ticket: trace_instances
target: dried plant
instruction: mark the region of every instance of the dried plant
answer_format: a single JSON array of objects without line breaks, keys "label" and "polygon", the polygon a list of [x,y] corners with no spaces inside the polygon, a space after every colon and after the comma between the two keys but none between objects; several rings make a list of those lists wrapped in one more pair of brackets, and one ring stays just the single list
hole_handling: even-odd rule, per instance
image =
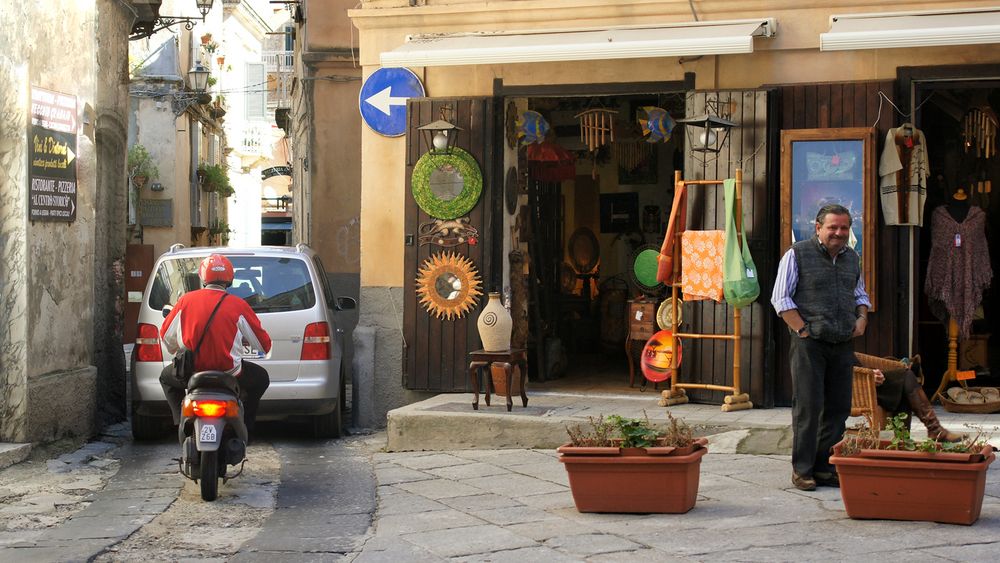
[{"label": "dried plant", "polygon": [[865,420],[848,431],[841,449],[841,454],[847,456],[858,455],[862,449],[884,449],[927,452],[964,453],[977,452],[987,445],[989,436],[981,427],[965,425],[976,432],[965,435],[964,439],[958,442],[943,442],[930,438],[918,442],[913,439],[905,423],[908,413],[900,413],[887,420],[885,430],[892,432],[892,437],[885,441],[881,440],[876,426],[870,417],[866,415]]},{"label": "dried plant", "polygon": [[693,429],[682,420],[673,417],[671,413],[667,410],[668,425],[663,435],[662,442],[663,446],[684,447],[691,445],[695,439]]},{"label": "dried plant", "polygon": [[588,427],[584,428],[581,424],[567,427],[567,432],[573,446],[593,447],[609,447],[613,445],[613,435],[616,434],[614,425],[601,414],[596,418],[592,417],[588,417]]}]

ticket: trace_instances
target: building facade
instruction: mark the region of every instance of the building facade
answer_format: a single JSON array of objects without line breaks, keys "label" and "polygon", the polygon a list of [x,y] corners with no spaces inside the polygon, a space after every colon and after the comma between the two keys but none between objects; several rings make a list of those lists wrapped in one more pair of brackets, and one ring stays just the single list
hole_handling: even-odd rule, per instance
[{"label": "building facade", "polygon": [[0,441],[46,441],[68,436],[90,436],[100,424],[124,419],[125,373],[121,339],[126,216],[127,80],[127,44],[133,13],[123,2],[103,0],[62,5],[59,10],[32,3],[5,3],[0,10],[0,78],[0,164],[0,191],[3,195],[0,287],[4,312],[0,332]]},{"label": "building facade", "polygon": [[[843,202],[855,213],[868,287],[876,303],[866,335],[856,343],[857,350],[880,355],[923,356],[929,381],[941,380],[948,367],[948,318],[936,316],[924,292],[933,209],[949,203],[961,187],[990,217],[989,232],[995,235],[997,206],[989,181],[997,172],[988,139],[995,123],[1000,56],[994,47],[998,13],[987,2],[961,1],[864,4],[851,0],[793,5],[782,2],[688,2],[680,0],[441,1],[369,0],[349,12],[358,33],[361,67],[366,78],[382,68],[409,68],[424,85],[426,99],[409,99],[405,136],[386,136],[365,125],[361,130],[361,323],[375,335],[372,363],[379,414],[431,392],[468,390],[467,353],[481,346],[474,324],[484,299],[459,319],[438,319],[418,300],[420,270],[445,249],[470,259],[485,288],[517,295],[516,285],[527,283],[540,293],[511,307],[530,318],[531,378],[585,370],[587,343],[624,342],[624,331],[613,331],[631,311],[616,290],[659,303],[666,293],[631,281],[641,247],[659,248],[673,195],[675,173],[688,180],[729,178],[742,170],[745,231],[761,277],[761,298],[743,311],[742,386],[757,406],[790,405],[791,389],[786,362],[787,332],[768,302],[777,262],[791,241],[807,236],[814,207],[827,200]],[[482,183],[475,206],[461,210],[478,232],[477,246],[465,243],[450,249],[420,242],[423,225],[441,219],[415,198],[428,184],[418,173],[429,148],[416,129],[442,117],[461,127],[457,145],[471,156]],[[674,119],[710,114],[735,123],[718,154],[696,150],[722,128],[688,136],[689,127],[676,127],[670,140],[643,149],[645,169],[626,165],[649,116],[647,108],[662,108]],[[888,142],[914,128],[925,130],[928,173],[899,196],[882,195],[878,171]],[[705,385],[732,386],[733,351],[726,343],[684,342],[680,379]],[[561,146],[578,156],[566,178],[548,178],[525,148],[526,110],[542,116]],[[996,363],[997,345],[983,320],[958,344],[959,362],[985,377]],[[686,330],[718,334],[732,332],[732,317],[724,306],[701,302],[684,305]],[[723,229],[725,214],[721,191],[691,193],[686,211],[693,229]],[[619,142],[588,141],[581,115],[595,112],[613,116]],[[590,231],[600,255],[599,270],[582,268],[570,241],[581,227]],[[722,403],[720,390],[692,391],[694,400]],[[511,267],[509,250],[524,248],[529,265]],[[995,289],[981,300],[987,320],[996,304]],[[857,194],[836,183],[858,174]],[[799,165],[818,167],[816,175],[793,175]],[[559,291],[560,271],[568,271],[567,289]],[[306,18],[314,17],[315,2],[304,4]],[[503,201],[513,182],[512,205]],[[639,215],[650,210],[648,230]],[[594,289],[582,295],[577,280]],[[312,205],[331,200],[313,194]],[[528,273],[515,281],[511,269]],[[995,271],[997,250],[989,249]]]}]

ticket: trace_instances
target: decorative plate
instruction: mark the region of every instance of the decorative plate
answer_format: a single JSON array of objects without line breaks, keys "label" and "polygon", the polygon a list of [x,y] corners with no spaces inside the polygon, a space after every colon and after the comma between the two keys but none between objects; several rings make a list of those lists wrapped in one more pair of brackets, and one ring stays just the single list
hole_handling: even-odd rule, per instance
[{"label": "decorative plate", "polygon": [[[674,354],[672,332],[668,330],[661,330],[653,335],[647,342],[643,349],[640,364],[642,373],[647,380],[656,383],[664,381],[672,376],[674,370],[670,368],[673,355]],[[677,351],[676,368],[681,365],[682,348],[681,341],[677,340]]]},{"label": "decorative plate", "polygon": [[598,241],[593,231],[586,227],[579,227],[574,231],[569,240],[567,246],[567,253],[570,259],[572,266],[580,273],[590,273],[598,263],[600,256],[600,249]]},{"label": "decorative plate", "polygon": [[657,282],[656,277],[659,254],[659,247],[648,244],[639,247],[632,253],[632,261],[633,265],[629,272],[630,278],[639,290],[645,294],[653,295],[659,292],[665,285],[661,282]]},{"label": "decorative plate", "polygon": [[504,190],[505,200],[507,213],[513,215],[516,210],[519,188],[516,168],[512,166],[508,170],[506,176]]},{"label": "decorative plate", "polygon": [[440,319],[451,320],[462,317],[476,305],[481,292],[481,281],[471,259],[456,253],[449,253],[432,254],[422,265],[417,277],[416,289],[421,304],[425,306],[428,312]]},{"label": "decorative plate", "polygon": [[[661,330],[672,330],[672,297],[669,297],[660,303],[658,308],[656,318],[657,324]],[[683,301],[678,299],[677,309],[678,307],[678,325],[682,324],[683,314],[682,308],[683,306]]]},{"label": "decorative plate", "polygon": [[472,155],[456,146],[451,154],[441,154],[425,153],[418,161],[413,171],[411,180],[413,196],[419,207],[426,213],[435,218],[449,220],[465,215],[476,205],[482,190],[482,176],[480,168]]}]

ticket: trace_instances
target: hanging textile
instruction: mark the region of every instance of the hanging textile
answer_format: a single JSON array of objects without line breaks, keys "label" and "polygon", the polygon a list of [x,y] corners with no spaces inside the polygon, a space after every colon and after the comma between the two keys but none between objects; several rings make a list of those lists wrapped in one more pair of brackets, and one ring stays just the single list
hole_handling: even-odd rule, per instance
[{"label": "hanging textile", "polygon": [[725,244],[723,263],[723,288],[726,301],[733,307],[743,307],[755,301],[759,295],[760,289],[756,267],[750,252],[745,233],[743,222],[741,217],[738,232],[736,226],[736,183],[735,179],[725,179],[724,186],[726,217]]},{"label": "hanging textile", "polygon": [[980,208],[972,206],[963,222],[957,222],[948,211],[946,206],[939,206],[932,212],[931,235],[931,246],[925,288],[931,310],[937,318],[943,322],[953,317],[958,325],[960,339],[968,338],[974,314],[982,299],[984,289],[989,286],[992,277],[985,228],[986,215]]},{"label": "hanging textile", "polygon": [[711,299],[720,303],[723,298],[723,258],[725,242],[725,232],[720,230],[691,230],[681,234],[681,287],[685,300],[691,301],[696,300]]},{"label": "hanging textile", "polygon": [[883,215],[886,225],[905,225],[922,226],[923,209],[926,196],[927,177],[929,173],[928,158],[924,133],[907,123],[888,131],[879,164],[880,192]]},{"label": "hanging textile", "polygon": [[674,278],[674,259],[681,259],[681,254],[675,247],[676,235],[685,231],[686,225],[687,201],[686,186],[682,184],[675,190],[672,208],[666,232],[658,258],[657,281],[671,286],[677,282]]}]

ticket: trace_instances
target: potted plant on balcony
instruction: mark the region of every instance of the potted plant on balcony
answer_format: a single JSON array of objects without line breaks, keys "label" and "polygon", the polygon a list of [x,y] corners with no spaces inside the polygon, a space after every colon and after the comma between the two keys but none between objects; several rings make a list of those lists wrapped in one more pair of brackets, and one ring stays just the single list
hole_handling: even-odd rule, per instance
[{"label": "potted plant on balcony", "polygon": [[830,462],[836,466],[839,476],[841,494],[849,517],[859,519],[916,520],[971,525],[979,518],[985,490],[986,471],[995,458],[992,447],[979,431],[956,443],[941,443],[931,439],[920,442],[913,440],[905,423],[907,413],[902,413],[888,420],[886,430],[893,437],[883,440],[869,420],[851,431],[834,449]]},{"label": "potted plant on balcony", "polygon": [[699,482],[701,458],[707,453],[707,439],[695,437],[692,429],[682,421],[675,418],[668,412],[668,423],[665,429],[654,427],[648,419],[631,419],[618,416],[591,418],[588,429],[577,425],[567,429],[571,442],[557,449],[568,475],[570,487],[577,510],[581,512],[652,513],[685,513],[695,506]]},{"label": "potted plant on balcony", "polygon": [[219,220],[216,220],[209,228],[209,235],[212,237],[219,236],[218,246],[224,246],[228,244],[230,233],[232,232],[227,222]]},{"label": "potted plant on balcony", "polygon": [[150,178],[154,178],[158,177],[158,168],[147,150],[143,145],[136,143],[129,148],[127,155],[127,173],[133,185],[138,189],[142,188]]},{"label": "potted plant on balcony", "polygon": [[234,189],[231,184],[226,169],[221,165],[216,164],[212,165],[200,164],[198,170],[198,175],[202,190],[207,192],[219,194],[222,199],[230,196],[234,193]]}]

